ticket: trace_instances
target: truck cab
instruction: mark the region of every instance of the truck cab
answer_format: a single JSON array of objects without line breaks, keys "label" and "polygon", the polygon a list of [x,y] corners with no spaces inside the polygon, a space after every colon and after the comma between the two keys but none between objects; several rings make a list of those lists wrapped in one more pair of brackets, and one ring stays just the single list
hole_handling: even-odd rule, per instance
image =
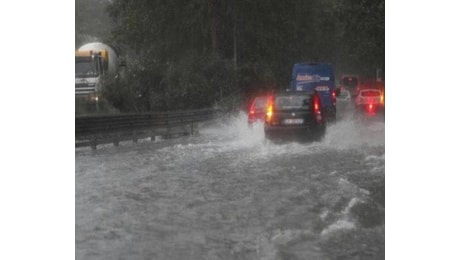
[{"label": "truck cab", "polygon": [[92,101],[98,101],[100,97],[101,92],[104,87],[106,75],[113,75],[114,77],[119,74],[120,70],[119,69],[120,66],[118,56],[114,49],[105,43],[97,42],[93,42],[82,45],[75,52],[75,90],[76,98],[81,99],[88,99]]},{"label": "truck cab", "polygon": [[77,50],[75,54],[75,90],[76,96],[89,96],[93,99],[98,99],[97,94],[101,89],[102,80],[102,76],[106,73],[107,69],[107,51],[100,51],[96,52],[90,51],[79,51]]}]

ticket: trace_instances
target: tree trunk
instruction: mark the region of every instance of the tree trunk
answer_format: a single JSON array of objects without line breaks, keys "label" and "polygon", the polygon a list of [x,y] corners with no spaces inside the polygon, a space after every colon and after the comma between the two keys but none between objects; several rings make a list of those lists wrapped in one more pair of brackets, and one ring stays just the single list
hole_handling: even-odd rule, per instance
[{"label": "tree trunk", "polygon": [[208,4],[210,9],[211,15],[211,36],[212,50],[215,52],[217,52],[218,43],[217,36],[217,24],[218,22],[216,6],[217,4],[217,0],[208,0]]}]

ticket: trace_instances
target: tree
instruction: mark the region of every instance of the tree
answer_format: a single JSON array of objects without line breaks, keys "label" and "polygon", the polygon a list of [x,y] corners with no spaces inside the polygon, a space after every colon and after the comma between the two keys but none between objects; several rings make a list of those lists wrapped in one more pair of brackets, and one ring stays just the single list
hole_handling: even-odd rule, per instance
[{"label": "tree", "polygon": [[[112,0],[108,10],[114,24],[112,38],[114,42],[125,50],[133,77],[132,83],[148,105],[144,106],[149,109],[158,108],[158,101],[153,98],[160,96],[167,109],[203,106],[210,105],[220,99],[222,92],[235,93],[244,92],[249,95],[261,89],[285,88],[289,82],[291,70],[294,63],[306,61],[323,61],[333,63],[339,71],[350,67],[367,73],[375,68],[384,66],[384,0],[347,0],[343,1],[327,0],[312,0],[308,1],[290,0],[283,1],[273,0],[191,0],[187,1],[175,0],[166,1],[154,0]],[[213,73],[220,73],[220,79],[236,85],[223,87],[215,82],[216,78]],[[232,70],[226,65],[232,64]],[[221,66],[213,70],[212,66]]]},{"label": "tree", "polygon": [[77,48],[85,43],[93,41],[102,41],[104,42],[111,37],[112,24],[111,20],[106,10],[109,3],[107,0],[75,0],[75,44],[76,48]]},{"label": "tree", "polygon": [[346,66],[357,68],[366,76],[375,76],[375,68],[384,68],[385,60],[385,17],[384,0],[347,0],[341,8],[339,12],[341,19],[345,26],[343,35],[345,46],[343,52],[346,62]]}]

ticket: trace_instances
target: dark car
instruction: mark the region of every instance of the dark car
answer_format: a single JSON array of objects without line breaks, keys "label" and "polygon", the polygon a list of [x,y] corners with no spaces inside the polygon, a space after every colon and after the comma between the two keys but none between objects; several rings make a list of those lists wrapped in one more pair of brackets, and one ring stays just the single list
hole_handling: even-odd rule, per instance
[{"label": "dark car", "polygon": [[342,87],[350,92],[351,96],[354,97],[357,95],[359,88],[360,82],[361,84],[360,79],[358,75],[342,75],[340,82]]},{"label": "dark car", "polygon": [[265,119],[264,130],[266,138],[272,140],[290,138],[294,138],[298,140],[319,140],[324,136],[326,129],[326,124],[324,120],[322,111],[321,100],[319,96],[316,92],[302,91],[290,91],[276,94],[269,97]]},{"label": "dark car", "polygon": [[250,104],[248,114],[248,124],[251,128],[255,122],[264,122],[267,104],[268,98],[268,96],[258,96],[254,98]]}]

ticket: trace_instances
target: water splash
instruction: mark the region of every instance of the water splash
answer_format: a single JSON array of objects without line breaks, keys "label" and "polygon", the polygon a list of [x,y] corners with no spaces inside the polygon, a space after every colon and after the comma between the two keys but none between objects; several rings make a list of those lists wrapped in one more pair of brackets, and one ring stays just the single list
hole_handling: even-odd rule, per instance
[{"label": "water splash", "polygon": [[216,121],[211,125],[200,129],[201,140],[194,144],[185,145],[175,145],[180,150],[189,149],[200,149],[203,153],[203,155],[216,153],[249,150],[252,158],[257,159],[269,158],[274,156],[290,154],[304,155],[308,155],[332,149],[352,149],[359,148],[363,146],[374,146],[379,147],[384,146],[384,137],[385,123],[378,120],[368,121],[364,120],[360,120],[352,116],[344,116],[335,123],[328,125],[325,137],[320,142],[300,143],[294,141],[278,144],[273,143],[265,139],[263,127],[263,122],[256,123],[251,127],[247,126],[247,112],[241,111],[239,113],[222,118]]},{"label": "water splash", "polygon": [[343,149],[354,148],[362,146],[383,146],[385,143],[385,123],[377,120],[371,121],[360,121],[359,119],[352,117],[347,117],[333,124],[328,125],[326,135],[323,141],[323,145],[337,149]]}]

